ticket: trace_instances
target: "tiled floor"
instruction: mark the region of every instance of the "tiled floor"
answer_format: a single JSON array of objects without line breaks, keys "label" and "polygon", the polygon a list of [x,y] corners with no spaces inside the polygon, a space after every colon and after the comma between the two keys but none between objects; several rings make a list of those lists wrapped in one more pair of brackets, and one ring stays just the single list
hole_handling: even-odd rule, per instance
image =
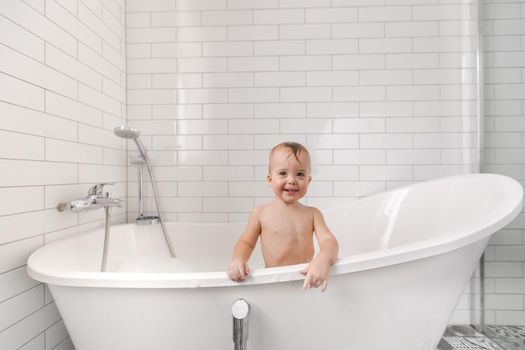
[{"label": "tiled floor", "polygon": [[469,326],[449,326],[439,344],[437,350],[525,350],[525,326],[486,326],[486,334],[482,334],[478,332],[473,328]]}]

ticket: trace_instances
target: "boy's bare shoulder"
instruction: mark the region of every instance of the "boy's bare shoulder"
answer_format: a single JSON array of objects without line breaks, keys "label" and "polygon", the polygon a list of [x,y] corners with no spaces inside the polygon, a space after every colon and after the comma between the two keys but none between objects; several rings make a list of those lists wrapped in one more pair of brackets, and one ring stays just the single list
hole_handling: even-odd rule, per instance
[{"label": "boy's bare shoulder", "polygon": [[319,212],[321,211],[317,208],[312,206],[306,206],[305,204],[305,206],[307,209],[308,210],[313,213],[315,212]]},{"label": "boy's bare shoulder", "polygon": [[321,211],[317,208],[312,206],[306,206],[306,207],[311,215],[313,216],[317,216],[321,215],[322,217],[322,215]]},{"label": "boy's bare shoulder", "polygon": [[252,215],[260,216],[265,210],[267,210],[269,203],[265,204],[263,204],[256,206],[252,209]]}]

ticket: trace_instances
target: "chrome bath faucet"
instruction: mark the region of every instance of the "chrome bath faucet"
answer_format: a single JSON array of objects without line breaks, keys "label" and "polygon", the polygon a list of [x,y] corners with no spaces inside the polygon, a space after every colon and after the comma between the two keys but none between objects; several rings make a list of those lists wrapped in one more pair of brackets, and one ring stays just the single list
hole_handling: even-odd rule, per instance
[{"label": "chrome bath faucet", "polygon": [[114,198],[110,198],[108,192],[104,193],[103,190],[105,185],[112,185],[115,183],[99,183],[89,188],[88,195],[86,198],[72,201],[70,202],[63,202],[58,204],[57,210],[61,212],[67,210],[74,212],[97,209],[107,207],[120,207],[126,204],[124,200]]}]

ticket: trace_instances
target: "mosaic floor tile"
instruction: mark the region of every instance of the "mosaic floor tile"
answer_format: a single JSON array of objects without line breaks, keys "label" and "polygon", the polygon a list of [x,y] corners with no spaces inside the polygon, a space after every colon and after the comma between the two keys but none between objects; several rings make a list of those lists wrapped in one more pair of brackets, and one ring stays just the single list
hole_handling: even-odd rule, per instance
[{"label": "mosaic floor tile", "polygon": [[438,346],[437,350],[525,350],[525,326],[486,326],[485,334],[480,333],[470,326],[448,326]]},{"label": "mosaic floor tile", "polygon": [[463,337],[458,336],[454,337],[448,337],[443,339],[450,345],[451,345],[453,350],[505,350],[497,344],[488,338],[478,337]]},{"label": "mosaic floor tile", "polygon": [[444,336],[448,336],[479,337],[485,337],[487,336],[481,333],[480,333],[473,328],[473,327],[465,325],[454,325],[447,327],[447,331]]},{"label": "mosaic floor tile", "polygon": [[486,332],[488,337],[501,337],[508,338],[506,337],[515,338],[520,338],[525,339],[525,326],[486,326]]},{"label": "mosaic floor tile", "polygon": [[498,343],[503,349],[508,350],[524,350],[525,348],[525,339],[509,338],[494,338],[494,341]]},{"label": "mosaic floor tile", "polygon": [[446,338],[442,338],[440,341],[436,350],[454,350],[454,348],[444,339]]}]

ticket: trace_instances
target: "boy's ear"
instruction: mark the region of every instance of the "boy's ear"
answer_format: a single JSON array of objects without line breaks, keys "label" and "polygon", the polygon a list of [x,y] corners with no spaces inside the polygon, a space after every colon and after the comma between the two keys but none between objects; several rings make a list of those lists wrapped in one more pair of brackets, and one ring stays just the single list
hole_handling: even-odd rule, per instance
[{"label": "boy's ear", "polygon": [[308,178],[308,183],[310,183],[312,179],[312,176],[309,175]]},{"label": "boy's ear", "polygon": [[272,177],[269,173],[267,176],[267,180],[268,184],[272,181]]}]

